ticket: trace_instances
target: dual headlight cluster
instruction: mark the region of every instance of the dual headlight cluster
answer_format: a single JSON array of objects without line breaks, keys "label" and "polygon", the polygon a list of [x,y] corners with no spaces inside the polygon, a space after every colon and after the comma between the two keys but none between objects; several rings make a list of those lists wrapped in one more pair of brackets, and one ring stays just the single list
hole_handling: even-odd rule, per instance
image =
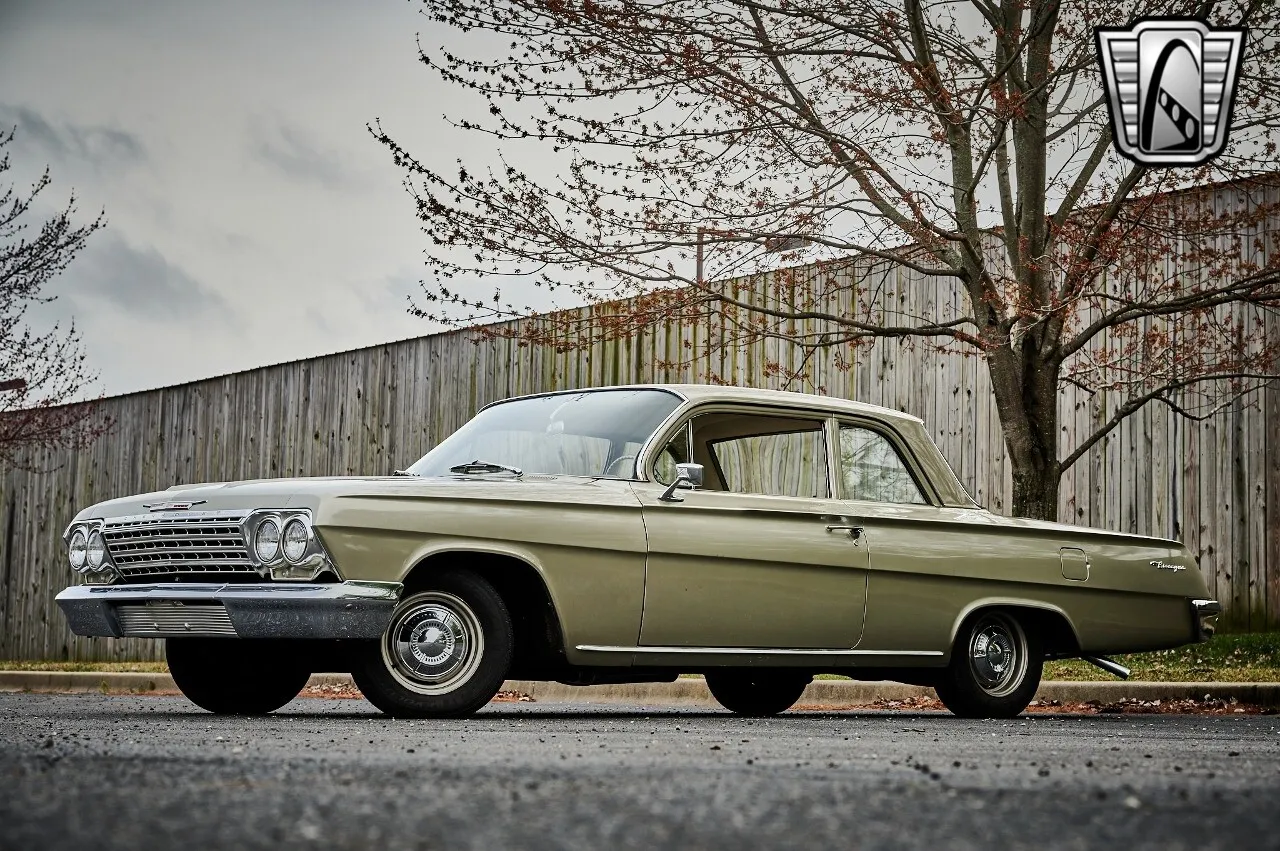
[{"label": "dual headlight cluster", "polygon": [[79,525],[74,528],[68,541],[68,557],[72,568],[79,573],[87,574],[111,570],[112,566],[108,557],[106,543],[100,528],[89,525]]},{"label": "dual headlight cluster", "polygon": [[268,568],[273,579],[310,579],[325,569],[333,568],[312,528],[310,513],[304,510],[258,510],[245,519],[243,528],[245,540],[250,549],[252,559],[263,568]]},{"label": "dual headlight cluster", "polygon": [[282,558],[292,564],[300,563],[306,558],[311,540],[311,531],[301,516],[284,519],[270,514],[259,521],[253,535],[253,547],[258,560],[264,564],[270,564]]}]

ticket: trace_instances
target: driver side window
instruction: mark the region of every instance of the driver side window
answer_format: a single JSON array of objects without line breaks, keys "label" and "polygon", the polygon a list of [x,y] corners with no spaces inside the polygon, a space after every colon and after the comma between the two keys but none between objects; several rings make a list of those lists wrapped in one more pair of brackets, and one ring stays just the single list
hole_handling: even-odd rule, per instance
[{"label": "driver side window", "polygon": [[[826,498],[826,457],[821,424],[814,428],[752,434],[711,441],[710,446],[718,477],[725,492],[793,497]],[[762,418],[760,426],[774,425]]]},{"label": "driver side window", "polygon": [[676,464],[691,463],[703,465],[703,490],[747,494],[809,498],[827,498],[830,493],[827,471],[827,449],[823,421],[807,417],[739,411],[715,412],[696,414],[659,452],[653,462],[654,478],[663,485],[670,485],[677,477]]}]

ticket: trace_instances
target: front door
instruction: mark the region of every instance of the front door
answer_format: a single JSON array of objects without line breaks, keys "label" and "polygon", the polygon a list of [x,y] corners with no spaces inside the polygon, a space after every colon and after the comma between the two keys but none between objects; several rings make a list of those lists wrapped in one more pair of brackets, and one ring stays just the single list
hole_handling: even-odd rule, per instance
[{"label": "front door", "polygon": [[830,497],[825,431],[822,420],[721,409],[696,415],[659,459],[657,477],[671,480],[661,467],[689,459],[704,466],[704,488],[676,491],[682,502],[660,501],[664,487],[659,480],[634,485],[643,507],[648,552],[640,644],[644,646],[809,649],[850,649],[858,643],[862,630],[866,595],[868,556],[866,540],[845,527],[852,525],[846,505]]}]

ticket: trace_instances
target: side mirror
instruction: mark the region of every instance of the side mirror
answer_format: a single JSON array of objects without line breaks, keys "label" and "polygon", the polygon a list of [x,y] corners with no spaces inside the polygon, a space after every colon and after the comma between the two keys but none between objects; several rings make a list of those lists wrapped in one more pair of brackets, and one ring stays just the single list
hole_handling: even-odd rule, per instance
[{"label": "side mirror", "polygon": [[680,502],[684,499],[673,494],[677,488],[694,489],[701,487],[703,483],[703,466],[695,463],[679,463],[677,467],[677,477],[666,489],[659,499],[663,501],[674,502]]}]

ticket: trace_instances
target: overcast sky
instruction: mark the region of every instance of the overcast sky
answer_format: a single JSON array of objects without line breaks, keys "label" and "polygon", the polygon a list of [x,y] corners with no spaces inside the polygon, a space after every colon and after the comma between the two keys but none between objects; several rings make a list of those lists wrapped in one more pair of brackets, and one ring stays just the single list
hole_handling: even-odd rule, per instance
[{"label": "overcast sky", "polygon": [[73,188],[84,219],[104,208],[110,224],[50,290],[59,299],[37,315],[41,322],[74,317],[100,375],[100,391],[118,394],[428,333],[435,328],[406,314],[406,297],[418,291],[424,241],[398,171],[364,126],[377,118],[419,156],[456,158],[461,142],[441,119],[446,92],[418,60],[414,37],[434,38],[416,3],[394,0],[355,3],[321,0],[191,2],[187,0],[0,0],[0,125],[19,128],[11,153],[19,185],[33,181],[47,164],[53,172],[44,212],[64,203]]}]

